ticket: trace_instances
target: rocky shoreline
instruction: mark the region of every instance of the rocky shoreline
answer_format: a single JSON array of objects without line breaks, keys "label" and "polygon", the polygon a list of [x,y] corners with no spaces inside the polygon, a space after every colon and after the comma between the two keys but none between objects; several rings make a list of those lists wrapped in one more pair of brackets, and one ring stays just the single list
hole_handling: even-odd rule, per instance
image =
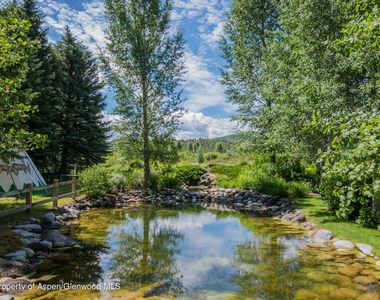
[{"label": "rocky shoreline", "polygon": [[[330,231],[316,228],[316,224],[307,221],[304,213],[296,207],[297,201],[291,200],[273,195],[262,195],[254,191],[235,189],[214,188],[203,191],[190,191],[186,189],[176,190],[166,190],[159,192],[148,190],[134,190],[123,193],[110,195],[102,199],[94,200],[83,198],[68,206],[58,208],[42,216],[38,219],[32,218],[27,222],[14,227],[12,231],[20,235],[21,241],[27,246],[23,249],[9,254],[0,260],[0,300],[12,300],[14,295],[23,295],[32,285],[28,280],[18,278],[34,272],[34,266],[40,263],[54,251],[64,247],[74,247],[78,242],[64,235],[59,230],[69,220],[79,218],[82,211],[86,211],[92,208],[105,208],[126,209],[138,203],[147,203],[159,207],[183,208],[189,205],[196,205],[208,210],[239,212],[264,217],[276,217],[304,227],[308,230],[312,240],[307,246],[314,248],[333,248],[340,252],[345,252],[357,248],[359,252],[358,256],[363,258],[368,256],[373,257],[371,245],[354,244],[350,241],[345,241],[334,238]],[[6,286],[19,288],[6,289]],[[375,264],[380,267],[380,260]]]}]

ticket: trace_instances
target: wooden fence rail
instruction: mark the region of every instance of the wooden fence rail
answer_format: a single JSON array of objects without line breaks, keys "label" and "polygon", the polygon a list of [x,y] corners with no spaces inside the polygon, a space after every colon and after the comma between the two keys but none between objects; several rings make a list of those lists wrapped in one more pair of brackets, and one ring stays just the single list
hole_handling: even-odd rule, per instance
[{"label": "wooden fence rail", "polygon": [[[0,212],[0,217],[6,216],[18,212],[25,210],[27,213],[31,213],[32,208],[49,202],[53,202],[53,207],[57,207],[59,199],[71,196],[74,201],[76,196],[80,191],[77,190],[77,184],[80,180],[73,176],[71,181],[59,182],[58,183],[58,179],[55,179],[53,184],[43,186],[33,187],[31,183],[27,184],[25,189],[18,190],[2,193],[0,193],[0,198],[2,197],[11,196],[24,193],[26,194],[25,199],[26,200],[25,205],[15,208],[3,211]],[[32,199],[33,195],[32,194],[34,191],[45,190],[47,189],[52,189],[53,193],[53,197],[48,199],[43,200],[33,203]],[[58,193],[58,188],[63,186],[67,186],[72,185],[72,192],[60,195]]]}]

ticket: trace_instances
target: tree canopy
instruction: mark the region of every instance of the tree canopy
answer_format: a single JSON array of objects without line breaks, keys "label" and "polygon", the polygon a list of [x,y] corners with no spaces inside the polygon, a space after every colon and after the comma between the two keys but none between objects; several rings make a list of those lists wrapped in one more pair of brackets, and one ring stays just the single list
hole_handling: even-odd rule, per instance
[{"label": "tree canopy", "polygon": [[183,50],[184,42],[182,29],[171,29],[170,17],[172,8],[172,1],[147,0],[107,0],[105,4],[106,14],[108,20],[107,33],[108,42],[106,51],[102,54],[103,69],[111,86],[115,89],[117,106],[114,112],[120,116],[120,121],[114,128],[119,134],[117,145],[127,156],[144,160],[144,185],[148,187],[151,162],[171,163],[177,160],[177,148],[174,143],[174,134],[178,130],[179,120],[185,110],[180,105],[184,101],[179,85],[183,81],[184,67],[184,54]]}]

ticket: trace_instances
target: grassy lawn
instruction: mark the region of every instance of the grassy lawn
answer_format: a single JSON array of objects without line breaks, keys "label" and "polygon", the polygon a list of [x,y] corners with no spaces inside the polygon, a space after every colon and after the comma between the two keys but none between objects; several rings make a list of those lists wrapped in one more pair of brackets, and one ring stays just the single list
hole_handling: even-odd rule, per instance
[{"label": "grassy lawn", "polygon": [[[27,214],[23,211],[10,215],[0,218],[0,257],[8,253],[19,250],[25,247],[21,242],[18,234],[14,234],[11,230],[14,225],[18,225],[32,217],[37,218],[42,215],[50,211],[54,204],[50,202],[33,208],[31,214]],[[2,211],[13,208],[21,206],[25,204],[25,198],[20,199],[11,197],[5,197],[0,199],[0,211]],[[58,200],[58,205],[61,206],[72,202],[71,196],[67,198],[63,198]],[[33,196],[33,203],[52,197],[50,196]]]},{"label": "grassy lawn", "polygon": [[319,226],[333,232],[334,237],[338,237],[341,239],[347,239],[357,243],[362,243],[371,245],[374,248],[373,253],[378,256],[380,256],[380,231],[374,229],[364,228],[355,223],[337,218],[334,212],[329,211],[326,206],[324,201],[320,197],[314,196],[313,197],[301,198],[297,199],[299,202],[298,206],[304,211],[307,217],[315,222]]}]

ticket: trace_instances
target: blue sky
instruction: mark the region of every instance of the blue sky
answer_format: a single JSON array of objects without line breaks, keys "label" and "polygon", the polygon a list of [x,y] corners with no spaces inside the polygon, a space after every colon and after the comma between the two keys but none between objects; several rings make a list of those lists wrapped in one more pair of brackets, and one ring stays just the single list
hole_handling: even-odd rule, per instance
[{"label": "blue sky", "polygon": [[[185,46],[187,74],[185,76],[185,82],[182,87],[187,101],[183,104],[188,111],[182,119],[181,131],[177,134],[177,138],[185,139],[194,138],[211,138],[231,134],[237,125],[228,118],[235,113],[235,107],[226,100],[223,87],[220,83],[220,73],[219,68],[223,66],[224,62],[220,57],[217,43],[218,37],[222,32],[224,17],[230,6],[230,0],[174,0],[174,8],[172,14],[172,19],[175,25],[180,25],[185,31],[186,48]],[[62,0],[38,0],[38,5],[41,11],[45,16],[45,25],[49,27],[49,36],[53,42],[60,38],[65,26],[69,26],[73,34],[96,54],[98,45],[101,48],[105,47],[106,41],[104,34],[105,25],[104,10],[104,0],[88,0],[84,1]],[[107,118],[111,118],[112,111],[116,104],[112,98],[112,93],[107,93]]]}]

